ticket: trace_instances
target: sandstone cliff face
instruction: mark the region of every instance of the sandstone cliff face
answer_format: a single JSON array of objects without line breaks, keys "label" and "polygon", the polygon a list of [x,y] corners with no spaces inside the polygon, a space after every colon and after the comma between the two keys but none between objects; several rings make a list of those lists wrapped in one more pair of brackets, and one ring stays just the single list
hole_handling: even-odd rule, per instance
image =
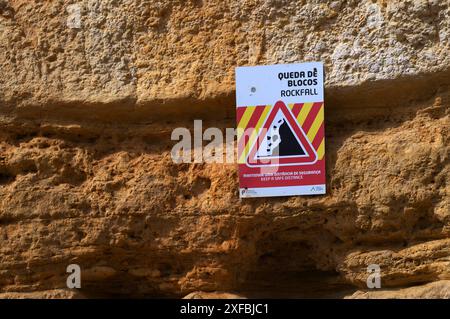
[{"label": "sandstone cliff face", "polygon": [[[450,262],[450,1],[419,0],[341,1],[244,0],[138,1],[44,1],[0,0],[0,291],[0,297],[29,296],[57,297],[98,296],[165,296],[180,297],[196,291],[230,291],[246,296],[284,296],[297,297],[328,296],[377,297],[376,293],[352,292],[366,287],[367,265],[380,264],[385,297],[406,286],[432,283],[414,291],[414,296],[447,297]],[[326,147],[328,192],[326,196],[239,200],[237,173],[235,164],[173,164],[170,154],[172,130],[177,127],[192,127],[193,119],[204,119],[203,127],[235,128],[234,67],[240,65],[299,62],[313,60],[326,62]],[[82,267],[82,290],[75,293],[57,290],[66,288],[66,267],[74,262]],[[78,3],[81,11],[81,28],[69,28],[67,6]],[[410,290],[396,295],[411,296]]]}]

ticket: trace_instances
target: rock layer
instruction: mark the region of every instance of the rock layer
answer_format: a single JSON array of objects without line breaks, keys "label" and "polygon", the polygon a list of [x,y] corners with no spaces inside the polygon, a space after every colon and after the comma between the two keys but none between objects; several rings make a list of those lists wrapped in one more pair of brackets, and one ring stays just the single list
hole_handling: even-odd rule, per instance
[{"label": "rock layer", "polygon": [[359,291],[346,298],[353,299],[414,299],[421,298],[432,299],[441,298],[450,299],[450,283],[447,279],[447,281],[440,281],[434,282],[419,286],[401,289],[396,289],[377,291]]},{"label": "rock layer", "polygon": [[[82,296],[162,296],[181,297],[196,291],[232,291],[245,296],[329,296],[366,286],[368,264],[381,266],[382,286],[395,289],[450,278],[450,70],[450,2],[444,1],[111,1],[0,1],[0,100],[0,293],[31,293],[66,288],[66,266],[75,262],[82,267]],[[171,132],[175,127],[192,127],[194,119],[204,119],[203,127],[235,128],[233,67],[240,65],[296,62],[321,59],[326,65],[326,146],[328,191],[326,196],[239,200],[236,164],[174,164],[171,158]],[[67,27],[68,4],[79,4],[81,12],[81,28]]]}]

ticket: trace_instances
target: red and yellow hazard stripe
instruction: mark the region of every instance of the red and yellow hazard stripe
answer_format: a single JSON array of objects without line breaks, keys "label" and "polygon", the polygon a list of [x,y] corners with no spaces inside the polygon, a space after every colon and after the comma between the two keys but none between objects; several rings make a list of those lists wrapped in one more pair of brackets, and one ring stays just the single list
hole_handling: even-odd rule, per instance
[{"label": "red and yellow hazard stripe", "polygon": [[[237,111],[237,123],[238,159],[238,163],[244,163],[252,145],[258,136],[258,133],[269,113],[272,107],[271,105],[265,105],[261,106],[238,107]],[[320,102],[318,103],[302,103],[290,104],[289,107],[304,131],[317,153],[319,161],[323,159],[325,152],[324,129],[324,104]],[[254,129],[246,136],[244,133],[246,129]]]},{"label": "red and yellow hazard stripe", "polygon": [[[246,107],[240,119],[238,114],[237,136],[238,146],[238,163],[245,163],[246,156],[248,155],[251,146],[254,142],[258,136],[258,133],[264,123],[264,121],[267,117],[271,108],[270,104],[263,106],[252,106]],[[249,134],[244,134],[246,130],[250,130],[246,132]]]},{"label": "red and yellow hazard stripe", "polygon": [[324,125],[324,103],[321,102],[317,103],[301,103],[290,105],[292,111],[294,115],[297,119],[302,128],[307,135],[308,139],[312,144],[317,153],[319,161],[323,159],[325,152]]}]

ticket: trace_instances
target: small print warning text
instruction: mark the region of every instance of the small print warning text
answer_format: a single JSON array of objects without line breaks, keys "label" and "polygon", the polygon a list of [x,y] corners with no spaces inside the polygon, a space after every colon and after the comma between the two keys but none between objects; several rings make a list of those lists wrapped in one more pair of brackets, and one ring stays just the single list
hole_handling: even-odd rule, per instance
[{"label": "small print warning text", "polygon": [[321,170],[311,170],[307,171],[302,171],[280,172],[269,173],[253,174],[243,174],[243,177],[248,178],[260,178],[262,182],[263,181],[271,181],[294,180],[299,180],[303,179],[303,175],[317,175],[321,174]]}]

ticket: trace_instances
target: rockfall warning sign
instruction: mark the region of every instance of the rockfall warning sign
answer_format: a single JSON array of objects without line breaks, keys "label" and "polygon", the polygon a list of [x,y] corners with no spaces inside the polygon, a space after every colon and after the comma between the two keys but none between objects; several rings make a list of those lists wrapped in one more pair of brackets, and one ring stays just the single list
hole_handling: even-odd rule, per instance
[{"label": "rockfall warning sign", "polygon": [[319,62],[306,63],[244,67],[236,67],[236,86],[238,154],[240,197],[259,197],[326,194],[325,157],[324,110],[323,64]]}]

